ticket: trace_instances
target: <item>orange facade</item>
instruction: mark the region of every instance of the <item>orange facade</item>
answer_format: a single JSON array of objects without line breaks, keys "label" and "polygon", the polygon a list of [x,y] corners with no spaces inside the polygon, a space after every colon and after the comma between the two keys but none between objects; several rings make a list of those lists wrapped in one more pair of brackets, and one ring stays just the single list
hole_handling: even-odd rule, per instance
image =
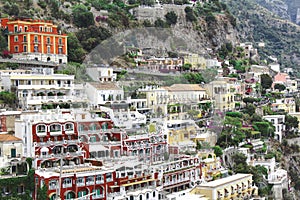
[{"label": "orange facade", "polygon": [[30,53],[50,54],[67,55],[67,34],[62,34],[58,31],[57,26],[50,21],[46,20],[18,19],[14,19],[2,18],[0,24],[1,29],[7,29],[8,33],[8,49],[11,54]]}]

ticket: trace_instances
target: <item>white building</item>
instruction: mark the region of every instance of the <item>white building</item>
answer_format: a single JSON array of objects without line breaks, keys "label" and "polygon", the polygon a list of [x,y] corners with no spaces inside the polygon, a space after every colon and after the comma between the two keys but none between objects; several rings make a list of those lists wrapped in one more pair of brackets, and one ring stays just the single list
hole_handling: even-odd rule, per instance
[{"label": "white building", "polygon": [[90,82],[86,83],[86,93],[89,100],[92,105],[97,106],[106,104],[110,104],[115,101],[124,101],[124,93],[123,89],[119,87],[116,83],[110,82],[102,82],[104,83],[96,82]]},{"label": "white building", "polygon": [[265,115],[267,116],[263,116],[263,119],[267,120],[273,124],[275,128],[275,134],[274,138],[278,140],[280,143],[282,140],[282,135],[285,130],[285,115]]},{"label": "white building", "polygon": [[8,134],[0,134],[0,168],[8,167],[9,166],[14,165],[11,167],[11,171],[12,173],[16,172],[16,166],[23,156],[23,144],[21,139],[12,135]]},{"label": "white building", "polygon": [[4,90],[15,92],[18,98],[19,102],[19,106],[24,109],[41,109],[43,104],[48,104],[57,105],[63,103],[86,102],[87,100],[86,96],[81,92],[74,92],[74,75],[54,74],[54,68],[35,68],[30,71],[21,72],[18,70],[15,72],[8,72],[8,74],[4,72],[1,76]]},{"label": "white building", "polygon": [[116,81],[117,77],[117,74],[115,73],[113,73],[113,69],[110,67],[90,67],[86,68],[86,70],[87,74],[94,80],[92,81],[109,82]]}]

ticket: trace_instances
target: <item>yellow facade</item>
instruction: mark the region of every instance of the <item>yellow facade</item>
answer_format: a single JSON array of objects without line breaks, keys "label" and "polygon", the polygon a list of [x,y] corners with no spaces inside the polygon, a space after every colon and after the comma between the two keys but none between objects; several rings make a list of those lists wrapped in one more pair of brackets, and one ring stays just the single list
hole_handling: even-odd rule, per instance
[{"label": "yellow facade", "polygon": [[196,132],[196,127],[192,125],[181,128],[177,128],[169,130],[168,135],[168,143],[171,145],[176,145],[180,143],[189,142],[191,142],[191,136],[195,134]]},{"label": "yellow facade", "polygon": [[206,183],[204,183],[194,188],[190,193],[195,194],[201,194],[211,200],[221,200],[240,199],[249,198],[253,195],[257,195],[257,188],[253,186],[252,185],[252,175],[250,174],[238,174],[231,176],[217,180]]},{"label": "yellow facade", "polygon": [[197,54],[190,54],[185,56],[184,57],[184,62],[185,64],[188,63],[192,65],[192,70],[202,70],[206,69],[206,60],[205,58],[200,56]]}]

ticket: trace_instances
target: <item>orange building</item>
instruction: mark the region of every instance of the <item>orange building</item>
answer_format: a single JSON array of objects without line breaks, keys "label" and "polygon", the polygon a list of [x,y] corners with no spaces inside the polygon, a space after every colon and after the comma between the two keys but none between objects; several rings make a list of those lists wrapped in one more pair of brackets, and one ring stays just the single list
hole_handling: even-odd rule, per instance
[{"label": "orange building", "polygon": [[2,18],[0,22],[0,27],[7,30],[8,34],[8,49],[9,51],[15,59],[30,60],[35,60],[47,62],[63,63],[67,63],[67,34],[62,34],[58,31],[57,26],[52,23],[52,21],[46,20],[19,19],[14,19]]}]

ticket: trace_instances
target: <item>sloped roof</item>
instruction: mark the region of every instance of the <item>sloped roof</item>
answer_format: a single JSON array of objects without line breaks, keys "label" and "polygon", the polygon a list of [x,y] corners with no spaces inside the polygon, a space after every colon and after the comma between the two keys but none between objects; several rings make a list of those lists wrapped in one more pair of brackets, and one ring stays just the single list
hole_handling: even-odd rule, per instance
[{"label": "sloped roof", "polygon": [[8,134],[0,134],[0,142],[4,142],[15,141],[23,141],[21,139],[12,135]]},{"label": "sloped roof", "polygon": [[206,91],[205,89],[201,87],[197,84],[173,84],[172,86],[168,87],[163,87],[166,89],[170,91]]},{"label": "sloped roof", "polygon": [[98,90],[122,90],[121,88],[116,85],[116,83],[112,82],[89,82],[89,84],[90,84],[95,88]]}]

